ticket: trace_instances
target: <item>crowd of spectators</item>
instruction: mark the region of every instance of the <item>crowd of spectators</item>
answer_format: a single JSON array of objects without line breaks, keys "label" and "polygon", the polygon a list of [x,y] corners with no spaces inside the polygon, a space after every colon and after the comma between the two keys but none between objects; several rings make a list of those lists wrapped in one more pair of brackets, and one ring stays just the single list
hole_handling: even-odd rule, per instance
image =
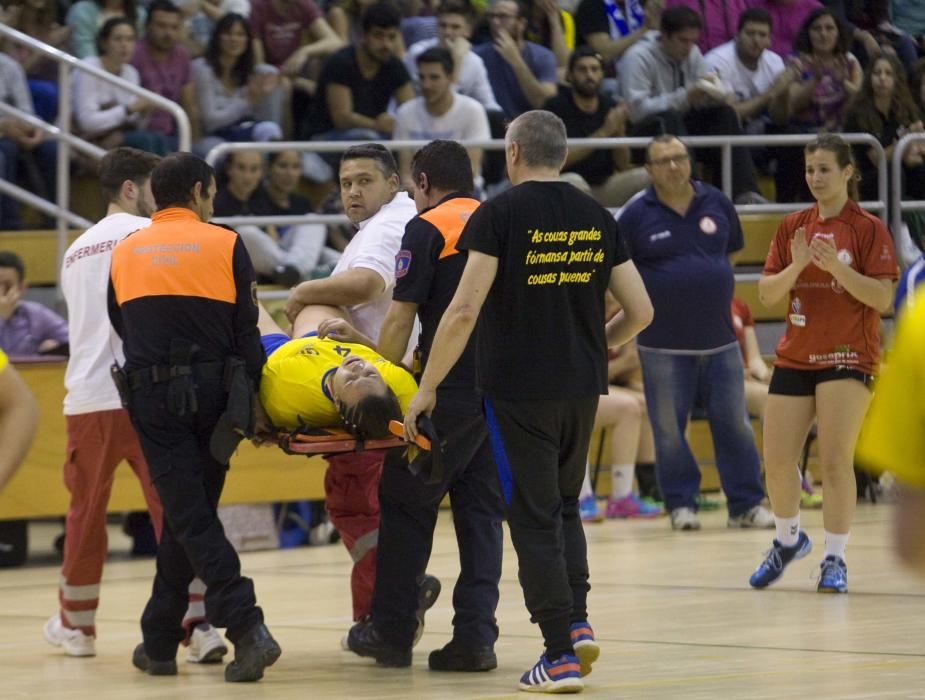
[{"label": "crowd of spectators", "polygon": [[[564,119],[571,136],[804,134],[861,127],[890,147],[897,135],[922,128],[925,10],[915,0],[500,0],[488,3],[453,0],[49,0],[1,0],[0,18],[8,25],[179,104],[191,119],[196,153],[204,154],[221,141],[452,139],[498,138],[511,120],[526,110],[547,107]],[[160,154],[177,148],[177,127],[172,116],[146,100],[77,69],[72,74],[73,125],[78,134],[106,148],[125,143]],[[59,113],[56,63],[27,46],[7,40],[0,56],[6,102],[52,123]],[[567,176],[608,206],[618,206],[646,184],[639,152],[616,148],[610,153],[579,150],[567,162]],[[809,198],[800,177],[792,177],[800,149],[733,148],[733,198],[739,203],[761,203],[757,175],[774,175],[776,189],[762,188],[762,194],[787,202]],[[40,194],[53,196],[54,148],[38,131],[0,116],[0,176],[9,181],[31,177]],[[472,148],[473,170],[484,196],[506,186],[497,154]],[[878,66],[910,89],[894,87],[892,103],[862,86],[864,72]],[[301,174],[313,183],[332,181],[331,157],[302,153]],[[722,176],[718,149],[698,149],[694,173],[715,184]],[[0,229],[21,226],[15,201],[0,199]],[[871,158],[862,158],[865,197],[873,191]],[[907,158],[907,175],[920,155],[913,148]],[[423,80],[419,66],[422,54],[430,57]]]},{"label": "crowd of spectators", "polygon": [[[925,88],[925,10],[914,0],[533,0],[195,0],[0,0],[0,19],[12,27],[70,53],[86,64],[148,89],[181,106],[191,121],[194,151],[203,155],[224,141],[446,139],[465,141],[500,138],[511,120],[529,109],[546,108],[559,115],[572,138],[676,135],[799,134],[846,130],[873,133],[889,153],[902,134],[922,130]],[[124,143],[162,155],[178,148],[178,129],[173,116],[146,99],[81,70],[71,70],[72,126],[78,135],[107,149]],[[756,147],[732,149],[733,199],[739,204],[809,200],[800,172],[800,147]],[[650,184],[639,150],[573,148],[562,176],[607,206],[617,207]],[[11,40],[0,46],[0,100],[52,123],[59,113],[56,63],[35,50]],[[55,142],[15,116],[0,115],[0,176],[52,200],[55,193]],[[272,208],[274,212],[323,211],[323,190],[305,189],[303,181],[328,186],[338,154],[299,153],[299,176],[293,190],[317,192],[317,201]],[[499,151],[468,148],[479,196],[487,197],[508,186]],[[265,277],[284,281],[330,265],[327,254],[294,264],[282,248],[267,258]],[[718,186],[723,175],[718,147],[694,150],[694,175]],[[877,198],[877,152],[857,147],[863,199]],[[904,195],[921,197],[922,152],[914,146],[905,153]],[[0,195],[0,229],[21,229],[20,207],[14,199]],[[397,151],[406,186],[411,151]],[[260,244],[277,243],[274,231],[261,228]],[[261,174],[274,171],[267,158],[256,156]],[[233,214],[249,213],[252,207],[233,206]],[[229,204],[242,195],[222,192]]]}]

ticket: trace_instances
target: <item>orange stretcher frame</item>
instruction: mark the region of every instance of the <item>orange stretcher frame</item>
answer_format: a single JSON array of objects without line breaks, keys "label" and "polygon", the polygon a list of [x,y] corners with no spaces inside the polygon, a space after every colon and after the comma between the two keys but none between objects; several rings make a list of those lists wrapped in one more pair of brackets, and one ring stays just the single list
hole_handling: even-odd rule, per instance
[{"label": "orange stretcher frame", "polygon": [[[306,428],[290,433],[281,433],[277,441],[280,448],[288,454],[299,455],[307,455],[330,454],[377,449],[386,449],[409,445],[401,437],[403,430],[402,422],[392,420],[389,427],[394,436],[386,438],[366,440],[357,437],[340,428]],[[430,450],[430,441],[419,435],[415,444],[424,449]]]}]

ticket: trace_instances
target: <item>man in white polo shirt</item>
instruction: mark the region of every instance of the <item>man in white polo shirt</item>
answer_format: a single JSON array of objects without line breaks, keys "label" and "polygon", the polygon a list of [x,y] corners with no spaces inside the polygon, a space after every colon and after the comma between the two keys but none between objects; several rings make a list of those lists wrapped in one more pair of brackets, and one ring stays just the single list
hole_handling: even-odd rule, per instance
[{"label": "man in white polo shirt", "polygon": [[[109,203],[106,217],[82,234],[66,251],[61,272],[61,286],[67,306],[71,353],[65,377],[67,393],[64,403],[68,440],[63,479],[72,495],[65,528],[64,557],[59,587],[60,610],[45,623],[44,634],[48,642],[63,649],[68,656],[95,656],[95,618],[103,566],[107,552],[106,513],[116,468],[125,459],[139,479],[158,539],[163,521],[163,511],[134,430],[111,377],[110,365],[124,362],[122,342],[105,319],[111,257],[116,244],[131,233],[150,224],[149,216],[155,204],[150,189],[150,174],[160,159],[156,155],[122,146],[109,152],[101,161],[100,186]],[[227,649],[215,629],[206,623],[203,599],[205,587],[197,578],[190,584],[190,605],[183,623],[189,632],[189,661],[196,663],[219,662]]]},{"label": "man in white polo shirt", "polygon": [[[452,87],[453,57],[447,49],[440,47],[433,47],[422,53],[417,59],[421,96],[408,101],[401,105],[396,112],[393,140],[453,140],[463,142],[473,140],[489,140],[491,135],[488,117],[484,107],[474,99],[458,93]],[[481,163],[483,149],[471,147],[467,149],[477,192],[482,189]],[[414,152],[404,149],[399,155],[400,173],[403,182],[411,186],[411,162]]]},{"label": "man in white polo shirt", "polygon": [[723,87],[733,100],[732,105],[739,117],[745,133],[764,133],[767,113],[775,99],[785,99],[790,85],[797,74],[792,70],[785,70],[784,59],[769,49],[771,41],[772,18],[764,8],[749,8],[740,15],[737,32],[733,39],[712,49],[703,57],[707,72],[716,74]]},{"label": "man in white polo shirt", "polygon": [[[352,326],[369,338],[379,338],[381,326],[391,301],[395,280],[396,259],[406,225],[417,213],[414,202],[400,187],[397,165],[390,152],[380,144],[368,143],[346,149],[340,162],[339,179],[344,213],[358,229],[329,278],[303,282],[293,289],[286,305],[286,314],[292,322],[307,305],[341,306],[347,313]],[[326,506],[332,522],[339,532],[354,563],[351,580],[354,620],[358,621],[370,613],[374,582],[379,521],[378,488],[385,451],[366,451],[331,455],[325,477]],[[422,583],[422,598],[432,605],[437,592],[424,592]],[[417,328],[410,336],[409,348],[417,341]]]}]

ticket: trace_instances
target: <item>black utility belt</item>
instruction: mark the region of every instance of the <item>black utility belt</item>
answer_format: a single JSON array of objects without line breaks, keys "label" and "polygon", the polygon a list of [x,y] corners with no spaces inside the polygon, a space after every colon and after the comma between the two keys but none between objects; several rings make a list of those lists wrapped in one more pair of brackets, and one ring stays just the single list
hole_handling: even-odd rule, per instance
[{"label": "black utility belt", "polygon": [[187,365],[156,365],[128,373],[128,385],[131,390],[136,390],[150,387],[154,385],[167,382],[182,377],[191,377],[195,379],[222,379],[225,374],[225,362],[206,362]]}]

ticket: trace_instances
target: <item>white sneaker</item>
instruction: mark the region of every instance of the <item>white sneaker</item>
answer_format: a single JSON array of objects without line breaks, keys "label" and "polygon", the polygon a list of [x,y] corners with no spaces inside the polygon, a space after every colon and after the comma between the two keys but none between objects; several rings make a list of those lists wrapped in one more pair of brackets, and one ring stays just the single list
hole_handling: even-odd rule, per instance
[{"label": "white sneaker", "polygon": [[188,649],[187,662],[204,664],[211,663],[219,663],[229,650],[214,627],[205,623],[195,627],[191,635]]},{"label": "white sneaker", "polygon": [[771,529],[775,527],[775,523],[773,515],[769,510],[760,505],[756,505],[747,511],[737,516],[729,516],[727,523],[727,527],[732,528]]},{"label": "white sneaker", "polygon": [[671,511],[670,518],[672,529],[689,531],[696,530],[700,530],[701,524],[694,510],[687,507],[680,507]]},{"label": "white sneaker", "polygon": [[67,656],[78,657],[86,657],[95,656],[95,637],[84,633],[79,630],[64,627],[60,617],[60,613],[55,613],[46,623],[43,628],[43,635],[50,644],[62,647]]}]

